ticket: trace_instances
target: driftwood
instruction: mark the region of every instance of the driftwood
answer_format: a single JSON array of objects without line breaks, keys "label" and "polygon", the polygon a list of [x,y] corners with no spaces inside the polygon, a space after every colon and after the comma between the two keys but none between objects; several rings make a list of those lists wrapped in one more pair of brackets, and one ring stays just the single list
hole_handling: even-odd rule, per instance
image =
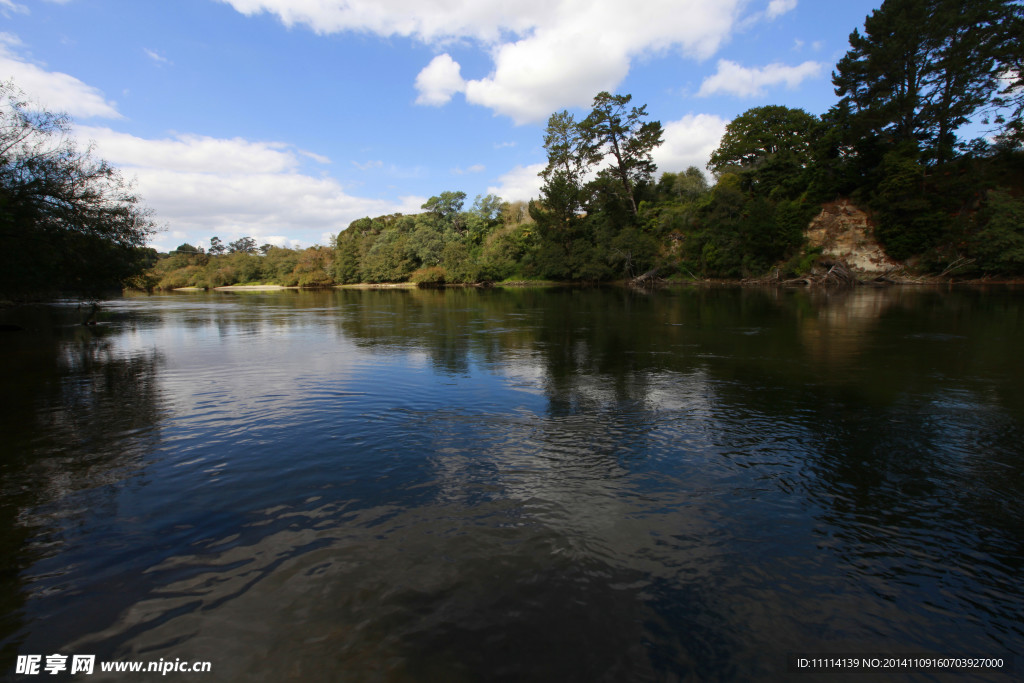
[{"label": "driftwood", "polygon": [[640,275],[629,280],[629,285],[633,287],[644,289],[645,288],[653,288],[663,283],[662,279],[657,277],[658,268],[654,268]]},{"label": "driftwood", "polygon": [[821,286],[832,288],[850,288],[863,283],[844,261],[823,261],[818,264],[827,270],[823,272],[816,268],[812,274],[783,281],[785,285]]},{"label": "driftwood", "polygon": [[847,288],[856,286],[860,281],[844,262],[838,261],[833,263],[824,277],[824,285],[837,288]]}]

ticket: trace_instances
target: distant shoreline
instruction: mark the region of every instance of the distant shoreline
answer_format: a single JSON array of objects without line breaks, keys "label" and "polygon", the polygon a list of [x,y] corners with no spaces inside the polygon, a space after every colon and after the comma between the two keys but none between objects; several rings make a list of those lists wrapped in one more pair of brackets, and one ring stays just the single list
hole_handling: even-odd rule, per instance
[{"label": "distant shoreline", "polygon": [[[209,289],[198,287],[183,287],[170,290],[180,292],[225,291],[248,291],[252,292],[294,290],[353,289],[361,290],[380,289],[404,289],[492,288],[544,288],[583,287],[599,285],[629,286],[629,282],[594,283],[580,282],[530,281],[510,281],[484,284],[443,284],[435,286],[422,287],[415,283],[406,282],[392,283],[365,283],[310,287],[271,285],[233,285],[216,287]],[[1024,285],[1024,278],[974,278],[956,279],[923,276],[918,278],[905,277],[883,283],[867,281],[859,282],[859,286],[1017,286]],[[660,282],[654,288],[699,287],[739,287],[780,286],[788,289],[815,288],[823,285],[799,282],[800,278],[789,281],[779,281],[767,278],[755,279],[710,279]]]}]

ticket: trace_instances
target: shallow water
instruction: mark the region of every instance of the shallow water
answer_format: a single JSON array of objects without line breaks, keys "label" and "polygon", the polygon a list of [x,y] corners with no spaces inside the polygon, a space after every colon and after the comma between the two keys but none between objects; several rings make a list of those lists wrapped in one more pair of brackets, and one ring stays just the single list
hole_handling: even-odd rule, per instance
[{"label": "shallow water", "polygon": [[[797,653],[922,653],[1013,658],[1024,654],[1024,355],[1024,291],[867,289],[846,293],[725,289],[678,290],[644,295],[617,289],[205,293],[131,297],[104,302],[96,328],[78,326],[74,304],[1,312],[26,330],[0,333],[3,359],[0,464],[0,666],[13,673],[18,654],[94,653],[98,660],[211,661],[214,680],[443,681],[512,680],[818,680],[814,674],[789,672],[787,657]],[[892,674],[890,680],[962,680],[967,674],[917,670]],[[1013,675],[974,671],[971,680],[1011,680]]]}]

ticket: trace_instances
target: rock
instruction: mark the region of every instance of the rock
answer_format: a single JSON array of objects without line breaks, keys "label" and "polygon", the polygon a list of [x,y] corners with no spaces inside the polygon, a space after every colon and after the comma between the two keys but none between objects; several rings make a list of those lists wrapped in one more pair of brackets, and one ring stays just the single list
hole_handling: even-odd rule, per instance
[{"label": "rock", "polygon": [[824,256],[836,261],[845,263],[856,275],[875,275],[888,272],[901,265],[887,256],[874,238],[872,225],[869,216],[847,200],[843,199],[823,205],[821,213],[812,220],[806,231],[809,247],[822,247]]}]

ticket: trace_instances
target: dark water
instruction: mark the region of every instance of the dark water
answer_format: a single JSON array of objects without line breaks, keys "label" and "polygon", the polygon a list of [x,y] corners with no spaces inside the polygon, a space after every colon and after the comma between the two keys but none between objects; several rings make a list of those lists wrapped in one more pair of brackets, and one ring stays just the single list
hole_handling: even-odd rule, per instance
[{"label": "dark water", "polygon": [[[0,312],[28,329],[1,333],[0,463],[0,671],[13,676],[16,654],[91,653],[104,660],[210,660],[212,675],[168,674],[163,680],[284,681],[490,681],[833,680],[786,669],[791,653],[927,653],[946,656],[1024,656],[1024,291],[867,290],[829,295],[798,291],[711,289],[638,294],[620,290],[358,291],[203,294],[127,298],[104,303],[96,328],[77,327],[74,305]],[[1015,674],[902,672],[886,680],[1012,680],[1024,665]]]}]

